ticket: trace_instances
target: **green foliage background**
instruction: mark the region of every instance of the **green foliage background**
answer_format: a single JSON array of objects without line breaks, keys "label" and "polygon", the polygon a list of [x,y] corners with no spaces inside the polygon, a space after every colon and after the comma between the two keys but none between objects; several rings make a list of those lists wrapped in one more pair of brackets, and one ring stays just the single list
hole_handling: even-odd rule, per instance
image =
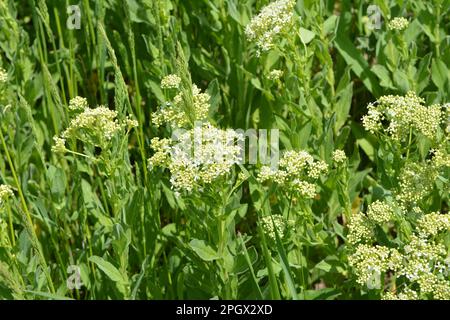
[{"label": "green foliage background", "polygon": [[[1,128],[0,182],[14,187],[15,196],[1,213],[4,220],[12,214],[14,242],[0,249],[0,297],[33,299],[62,298],[92,299],[207,299],[215,297],[233,299],[334,299],[379,298],[379,294],[356,287],[347,261],[345,208],[356,211],[389,192],[390,183],[383,173],[387,164],[379,161],[378,141],[364,130],[361,123],[367,104],[386,94],[404,94],[411,89],[430,104],[450,102],[450,0],[420,1],[326,1],[298,0],[295,8],[303,29],[290,31],[279,49],[257,58],[252,44],[247,42],[244,31],[248,22],[269,0],[120,0],[88,1],[2,0],[0,4],[0,64],[8,73],[9,79],[0,96]],[[211,95],[211,117],[221,128],[280,128],[281,149],[305,149],[330,163],[333,150],[344,149],[349,158],[349,186],[340,186],[337,178],[323,181],[320,193],[308,209],[315,214],[314,220],[290,240],[271,243],[257,223],[258,215],[303,211],[279,190],[263,190],[254,177],[254,167],[246,166],[251,178],[233,190],[234,173],[219,195],[213,191],[178,198],[171,189],[167,172],[147,170],[147,159],[151,156],[150,139],[168,132],[152,125],[149,114],[167,99],[159,85],[161,77],[177,71],[177,41],[187,58],[192,81]],[[127,148],[120,148],[118,140],[98,163],[71,155],[61,157],[51,152],[53,138],[68,126],[68,101],[77,95],[86,97],[91,105],[106,105],[118,111],[121,118],[129,114],[138,120],[140,126],[129,134]],[[438,185],[428,207],[430,211],[448,211],[448,190]],[[79,4],[81,9],[81,30],[70,30],[66,27],[67,5]],[[395,16],[406,16],[411,24],[402,37],[387,30],[386,21]],[[381,30],[368,30],[367,6],[377,4],[383,13]],[[83,287],[79,290],[67,290],[68,265],[80,266]],[[273,68],[284,69],[285,75],[280,82],[269,81],[266,76]],[[218,224],[210,219],[215,210],[221,211]],[[73,142],[72,150],[83,150],[82,145]]]}]

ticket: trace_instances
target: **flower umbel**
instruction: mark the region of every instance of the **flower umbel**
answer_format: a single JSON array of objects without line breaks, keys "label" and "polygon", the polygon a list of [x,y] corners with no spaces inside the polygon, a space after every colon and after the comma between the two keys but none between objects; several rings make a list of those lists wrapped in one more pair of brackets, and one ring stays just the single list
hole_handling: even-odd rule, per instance
[{"label": "flower umbel", "polygon": [[406,18],[402,17],[397,17],[389,21],[388,25],[388,29],[393,30],[401,31],[407,28],[409,24],[408,20]]},{"label": "flower umbel", "polygon": [[184,191],[191,191],[198,187],[210,184],[220,177],[224,176],[231,172],[233,165],[241,161],[241,146],[235,142],[242,141],[243,136],[230,129],[228,130],[222,130],[215,127],[208,123],[205,123],[201,126],[197,126],[190,130],[182,132],[176,139],[162,139],[156,138],[152,139],[151,146],[155,153],[149,160],[149,168],[160,167],[168,168],[171,174],[170,181],[173,187],[177,192]]},{"label": "flower umbel", "polygon": [[175,74],[171,74],[166,76],[161,80],[161,88],[164,89],[178,89],[181,82],[181,78],[177,75]]},{"label": "flower umbel", "polygon": [[391,220],[394,216],[394,211],[392,207],[388,203],[377,200],[368,206],[367,215],[369,219],[378,224],[386,223],[387,222]]},{"label": "flower umbel", "polygon": [[8,79],[8,75],[6,70],[2,68],[0,68],[0,83],[6,83]]},{"label": "flower umbel", "polygon": [[368,104],[368,113],[362,119],[363,125],[368,132],[385,134],[396,141],[407,141],[411,130],[415,133],[419,133],[431,139],[435,139],[445,114],[440,105],[424,106],[425,101],[417,96],[414,92],[410,91],[404,96],[398,96],[390,95],[380,97],[375,104]]},{"label": "flower umbel", "polygon": [[267,51],[272,48],[277,37],[280,33],[284,32],[291,23],[293,18],[295,1],[293,0],[278,0],[264,7],[258,15],[252,19],[250,23],[246,26],[245,31],[248,40],[256,43],[257,48],[257,55],[259,56],[261,52]]},{"label": "flower umbel", "polygon": [[59,153],[65,153],[67,149],[66,150],[65,144],[66,140],[62,138],[60,138],[56,136],[54,136],[53,139],[55,144],[52,147],[52,152]]},{"label": "flower umbel", "polygon": [[[369,206],[367,218],[362,214],[353,219],[349,227],[349,234],[347,239],[353,252],[349,257],[349,263],[354,269],[359,284],[368,286],[370,280],[374,277],[384,283],[384,277],[389,270],[391,278],[402,280],[402,286],[397,287],[397,292],[388,291],[382,294],[383,299],[394,299],[425,298],[446,299],[450,298],[449,264],[446,246],[437,235],[450,230],[450,220],[448,214],[443,214],[436,212],[423,215],[414,223],[406,241],[392,242],[390,246],[372,244],[377,242],[376,224],[390,220],[394,220],[401,225],[404,216],[394,216],[393,211],[386,202],[376,201]],[[384,290],[384,286],[380,286],[374,289]],[[401,228],[395,232],[403,232]],[[391,248],[394,243],[396,248]]]},{"label": "flower umbel", "polygon": [[264,230],[271,240],[275,241],[276,240],[276,236],[275,229],[278,234],[279,238],[282,239],[285,235],[287,225],[285,220],[283,216],[279,215],[273,215],[269,216],[266,216],[261,219],[261,225]]},{"label": "flower umbel", "polygon": [[378,245],[374,246],[362,244],[357,247],[355,252],[349,257],[349,263],[354,269],[357,276],[357,282],[363,286],[368,284],[373,277],[378,277],[383,273],[389,270],[394,271],[398,269],[402,260],[402,256],[397,250]]},{"label": "flower umbel", "polygon": [[109,109],[103,105],[92,109],[87,107],[83,112],[72,119],[68,128],[63,132],[62,137],[65,138],[69,138],[73,137],[82,140],[87,140],[93,144],[99,146],[104,146],[106,142],[110,141],[116,132],[117,133],[121,128],[121,126],[116,118],[117,116],[117,112]]},{"label": "flower umbel", "polygon": [[2,206],[9,198],[14,196],[14,194],[11,187],[9,185],[5,185],[4,184],[0,185],[0,206]]},{"label": "flower umbel", "polygon": [[168,123],[176,127],[186,127],[190,122],[189,116],[187,113],[187,109],[192,110],[194,119],[196,121],[201,121],[206,119],[209,111],[210,106],[209,102],[210,98],[209,94],[201,92],[201,90],[195,85],[192,86],[193,101],[193,105],[188,108],[184,107],[183,92],[178,93],[174,98],[172,102],[168,102],[163,106],[160,107],[158,111],[152,114],[152,122],[158,127],[164,123]]},{"label": "flower umbel", "polygon": [[280,160],[278,169],[273,169],[268,166],[263,166],[260,171],[257,178],[261,182],[272,181],[289,190],[293,190],[297,192],[305,198],[313,198],[316,193],[316,186],[314,183],[320,176],[322,174],[328,172],[328,167],[326,163],[320,160],[315,160],[307,151],[286,151]]},{"label": "flower umbel", "polygon": [[333,153],[332,157],[334,162],[338,164],[343,163],[345,162],[347,158],[345,152],[342,150],[335,150]]},{"label": "flower umbel", "polygon": [[272,71],[268,74],[267,78],[272,81],[280,79],[283,75],[283,71],[282,70],[274,69],[275,70],[270,70]]},{"label": "flower umbel", "polygon": [[86,98],[78,96],[75,96],[77,97],[71,99],[69,103],[69,109],[74,111],[77,110],[83,110],[87,108],[88,107],[88,103]]},{"label": "flower umbel", "polygon": [[70,100],[69,108],[74,111],[83,111],[76,114],[71,120],[68,127],[63,131],[61,135],[53,138],[55,144],[52,148],[52,152],[63,153],[67,151],[65,144],[67,139],[77,139],[86,143],[106,150],[114,136],[119,132],[126,129],[130,130],[138,125],[137,121],[127,116],[122,121],[117,119],[118,113],[104,106],[99,106],[95,108],[90,108],[87,103],[86,99],[78,96]]}]

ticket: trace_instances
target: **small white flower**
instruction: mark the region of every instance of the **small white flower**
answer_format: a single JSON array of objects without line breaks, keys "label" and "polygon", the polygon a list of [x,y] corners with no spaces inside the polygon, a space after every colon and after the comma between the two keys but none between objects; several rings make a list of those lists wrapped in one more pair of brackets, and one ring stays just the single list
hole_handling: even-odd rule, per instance
[{"label": "small white flower", "polygon": [[53,139],[55,144],[56,145],[52,146],[52,152],[59,153],[63,154],[64,153],[66,152],[65,141],[66,143],[65,139],[55,136]]},{"label": "small white flower", "polygon": [[161,82],[161,88],[164,89],[178,89],[181,82],[181,78],[177,75],[175,74],[171,74],[164,77]]},{"label": "small white flower", "polygon": [[269,73],[267,77],[268,79],[273,81],[276,80],[280,79],[283,75],[283,71],[281,70],[275,69],[273,70]]},{"label": "small white flower", "polygon": [[245,29],[245,33],[248,40],[255,42],[258,48],[257,52],[257,56],[259,56],[261,52],[268,51],[273,47],[276,37],[291,24],[294,12],[295,0],[280,0],[273,2],[264,7],[258,15],[252,19]]},{"label": "small white flower", "polygon": [[190,122],[190,116],[194,117],[194,121],[201,121],[207,118],[210,106],[210,98],[209,94],[203,92],[194,84],[192,87],[193,101],[193,105],[188,108],[192,111],[192,115],[187,114],[186,107],[183,100],[183,93],[179,92],[174,98],[172,102],[166,102],[164,106],[161,106],[159,110],[151,114],[152,121],[154,125],[159,127],[164,123],[168,123],[174,126],[182,128],[187,126]]},{"label": "small white flower", "polygon": [[8,75],[6,70],[0,67],[0,83],[6,83],[8,79]]},{"label": "small white flower", "polygon": [[172,188],[178,192],[185,191],[189,192],[195,189],[200,190],[202,185],[210,184],[217,179],[231,172],[233,165],[240,162],[241,146],[235,143],[244,137],[232,130],[223,130],[216,128],[209,123],[205,123],[200,126],[198,126],[177,136],[177,140],[153,138],[151,142],[151,147],[155,152],[153,156],[149,159],[149,168],[160,167],[164,167],[170,169]]},{"label": "small white flower", "polygon": [[87,108],[88,107],[88,103],[86,98],[78,96],[76,96],[69,101],[69,109],[72,110],[83,110]]},{"label": "small white flower", "polygon": [[334,162],[338,164],[343,163],[345,162],[347,158],[345,152],[342,150],[335,150],[333,153],[332,157]]},{"label": "small white flower", "polygon": [[407,28],[409,24],[408,20],[406,18],[402,17],[397,17],[388,22],[388,28],[391,30],[396,30],[401,31]]},{"label": "small white flower", "polygon": [[281,239],[285,236],[286,228],[287,226],[286,221],[283,216],[279,215],[273,215],[269,216],[266,216],[261,219],[261,225],[264,230],[267,234],[271,240],[275,241],[276,240],[276,236],[275,229],[276,227],[276,232],[277,232],[280,239]]},{"label": "small white flower", "polygon": [[14,196],[14,194],[11,187],[9,185],[5,185],[3,184],[1,185],[0,186],[0,206],[2,206],[4,202],[6,202],[8,199],[9,198]]}]

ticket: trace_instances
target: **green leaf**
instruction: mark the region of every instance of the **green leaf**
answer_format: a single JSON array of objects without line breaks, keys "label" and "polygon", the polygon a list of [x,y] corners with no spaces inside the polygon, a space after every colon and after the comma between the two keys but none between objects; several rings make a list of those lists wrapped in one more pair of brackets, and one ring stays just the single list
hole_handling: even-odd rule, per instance
[{"label": "green leaf", "polygon": [[317,269],[327,272],[329,272],[331,270],[332,266],[324,260],[321,261],[317,264],[316,265],[314,268]]},{"label": "green leaf", "polygon": [[57,295],[58,294],[53,294],[46,292],[33,291],[29,290],[24,290],[25,292],[38,296],[49,299],[50,300],[75,300],[73,298]]},{"label": "green leaf", "polygon": [[339,290],[332,288],[323,288],[325,289],[315,290],[309,290],[305,291],[305,299],[310,300],[332,300],[336,298],[342,294]]},{"label": "green leaf", "polygon": [[401,54],[392,40],[388,41],[384,48],[383,52],[385,55],[387,59],[387,66],[391,72],[394,72],[398,70],[399,61],[400,61]]},{"label": "green leaf", "polygon": [[202,260],[207,261],[212,261],[218,259],[219,257],[217,253],[214,249],[207,245],[205,243],[203,240],[194,239],[188,244],[191,248]]},{"label": "green leaf", "polygon": [[229,16],[236,21],[239,25],[244,26],[245,26],[247,21],[247,17],[244,16],[246,15],[241,15],[241,14],[238,10],[234,1],[227,1],[228,13]]},{"label": "green leaf", "polygon": [[98,256],[91,256],[88,260],[96,264],[98,268],[102,270],[112,281],[122,283],[124,284],[128,282],[127,281],[116,267],[109,262]]},{"label": "green leaf", "polygon": [[300,26],[299,33],[301,41],[305,44],[307,44],[313,40],[315,36],[315,33],[309,30],[305,29],[301,27]]},{"label": "green leaf", "polygon": [[380,85],[385,88],[391,89],[395,89],[391,80],[389,72],[384,65],[373,65],[371,69],[374,74],[381,80]]},{"label": "green leaf", "polygon": [[338,89],[336,93],[336,98],[339,98],[335,104],[336,121],[335,126],[335,130],[336,132],[344,125],[346,121],[350,111],[353,93],[353,82],[351,82],[350,74],[350,70],[348,68],[344,75],[339,82]]},{"label": "green leaf", "polygon": [[446,81],[450,78],[449,71],[447,67],[443,61],[434,59],[432,59],[431,70],[432,71],[431,76],[432,80],[439,90],[444,90]]},{"label": "green leaf", "polygon": [[338,16],[336,15],[331,15],[331,16],[327,18],[323,24],[322,34],[326,35],[332,33],[336,28],[338,20]]},{"label": "green leaf", "polygon": [[66,178],[64,170],[60,168],[58,168],[52,165],[50,165],[48,170],[47,173],[47,177],[49,181],[50,185],[50,189],[52,194],[57,196],[61,196],[64,194],[65,190],[66,182]]},{"label": "green leaf", "polygon": [[358,138],[357,143],[363,150],[372,162],[374,159],[374,155],[375,153],[374,148],[370,142],[366,139],[359,139]]},{"label": "green leaf", "polygon": [[407,75],[402,71],[401,70],[397,70],[393,72],[393,77],[395,85],[404,93],[406,93],[410,89]]},{"label": "green leaf", "polygon": [[210,100],[210,107],[209,112],[212,117],[216,114],[221,100],[219,83],[217,79],[213,79],[215,80],[211,81],[206,91],[209,95],[211,97]]},{"label": "green leaf", "polygon": [[429,66],[431,61],[432,55],[432,53],[430,52],[422,58],[420,62],[415,76],[417,85],[417,91],[419,95],[428,85],[430,80],[430,71]]},{"label": "green leaf", "polygon": [[348,37],[342,32],[341,28],[338,28],[337,35],[335,39],[335,44],[337,49],[344,59],[351,67],[353,71],[363,82],[365,86],[373,95],[377,97],[381,95],[381,89],[375,76],[370,70],[367,62]]},{"label": "green leaf", "polygon": [[257,259],[257,252],[255,248],[251,246],[251,252],[254,259],[251,259],[251,254],[250,256],[248,249],[247,251],[246,245],[240,234],[238,236],[238,241],[240,244],[242,248],[245,259],[246,262],[249,270],[250,270],[251,278],[253,280],[253,284],[256,289],[260,299],[264,299],[264,297],[258,283],[258,280],[254,271],[253,264]]},{"label": "green leaf", "polygon": [[282,243],[278,232],[277,227],[272,218],[273,230],[275,231],[276,241],[277,250],[280,258],[280,263],[284,273],[286,283],[293,300],[298,300],[297,292],[296,289],[294,281],[292,277],[289,265],[289,262],[287,257]]},{"label": "green leaf", "polygon": [[143,278],[144,278],[147,269],[148,259],[149,261],[149,256],[147,256],[141,266],[141,270],[135,283],[134,282],[134,287],[132,291],[131,298],[133,300],[137,299],[136,298],[137,293],[141,284]]},{"label": "green leaf", "polygon": [[159,84],[151,80],[148,80],[146,84],[149,86],[152,92],[156,97],[160,103],[164,102],[166,100],[162,91]]}]

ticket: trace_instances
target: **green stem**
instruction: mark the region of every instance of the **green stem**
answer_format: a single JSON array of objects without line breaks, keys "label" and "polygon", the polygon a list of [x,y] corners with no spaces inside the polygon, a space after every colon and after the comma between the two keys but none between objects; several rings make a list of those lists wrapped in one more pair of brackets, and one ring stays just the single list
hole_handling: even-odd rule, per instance
[{"label": "green stem", "polygon": [[218,213],[217,217],[217,221],[219,238],[218,248],[218,252],[220,259],[221,264],[220,267],[225,288],[224,299],[231,299],[231,291],[229,277],[225,264],[226,246],[228,240],[227,233],[225,210],[227,197],[222,197],[222,207]]},{"label": "green stem", "polygon": [[12,212],[10,207],[8,203],[7,205],[7,210],[8,214],[9,224],[11,235],[11,241],[13,248],[15,245],[15,236],[14,232],[13,221]]},{"label": "green stem", "polygon": [[289,204],[287,216],[287,220],[289,220],[290,213],[292,205],[293,192],[290,192],[289,200]]},{"label": "green stem", "polygon": [[412,140],[412,127],[410,128],[409,137],[408,145],[407,149],[406,160],[408,160],[411,146]]},{"label": "green stem", "polygon": [[434,32],[435,34],[435,42],[436,58],[439,58],[440,56],[440,26],[441,4],[438,4],[436,7],[436,23]]},{"label": "green stem", "polygon": [[40,259],[41,265],[46,276],[49,287],[52,293],[55,293],[55,291],[51,277],[47,269],[47,266],[39,241],[35,232],[33,223],[22,189],[21,184],[16,173],[14,165],[6,144],[2,130],[0,128],[0,137],[7,159],[12,174],[18,191],[23,210],[25,212],[26,222],[29,225],[30,235],[33,239],[36,245],[36,249],[38,253]]}]

